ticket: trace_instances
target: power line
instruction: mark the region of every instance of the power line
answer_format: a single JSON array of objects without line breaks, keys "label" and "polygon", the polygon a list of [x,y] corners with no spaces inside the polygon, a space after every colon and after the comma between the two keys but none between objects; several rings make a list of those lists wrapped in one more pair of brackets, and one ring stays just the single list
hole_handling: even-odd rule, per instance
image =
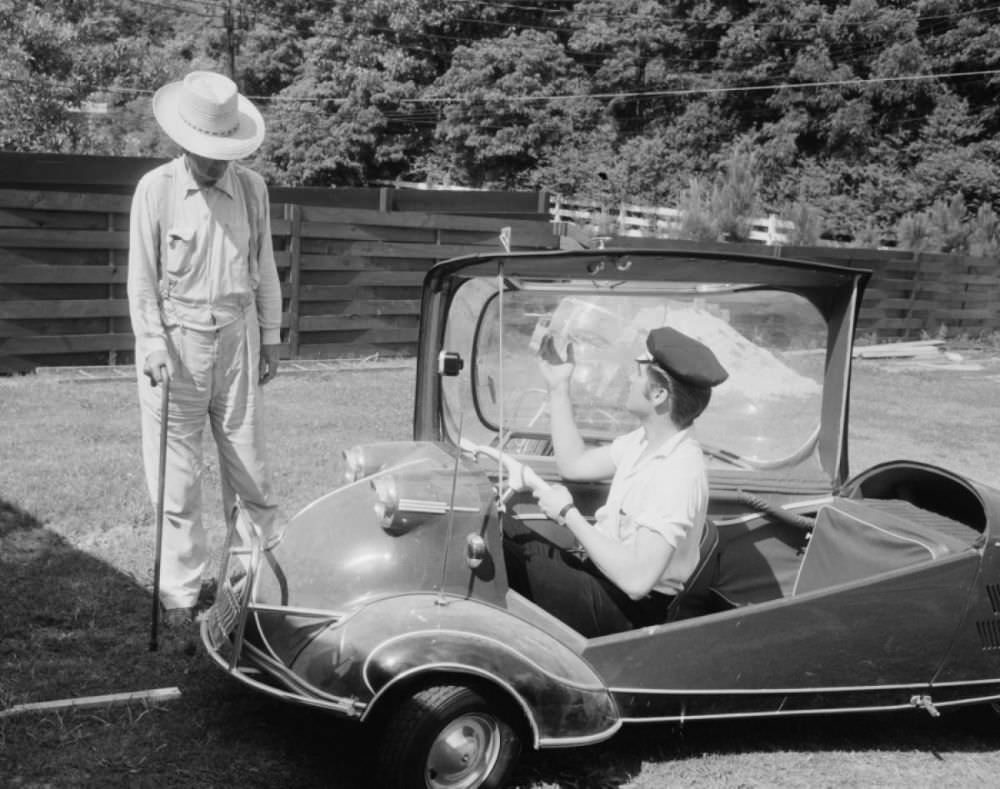
[{"label": "power line", "polygon": [[[626,92],[557,95],[553,96],[517,96],[509,95],[505,97],[508,101],[542,101],[593,98],[636,98],[745,92],[774,91],[788,89],[876,84],[882,83],[980,76],[1000,75],[1000,69],[916,75],[902,75],[887,77],[862,78],[794,83],[790,82],[761,85],[753,85]],[[466,99],[450,97],[441,98],[401,99],[400,102],[459,103]]]}]

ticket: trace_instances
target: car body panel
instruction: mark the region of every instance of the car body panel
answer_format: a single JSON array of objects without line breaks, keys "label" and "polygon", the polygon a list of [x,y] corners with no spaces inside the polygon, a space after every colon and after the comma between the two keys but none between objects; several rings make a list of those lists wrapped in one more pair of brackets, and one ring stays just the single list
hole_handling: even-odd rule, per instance
[{"label": "car body panel", "polygon": [[[412,439],[354,447],[346,464],[352,481],[320,497],[291,520],[277,541],[266,543],[235,517],[219,580],[220,596],[201,629],[206,648],[220,666],[253,688],[367,723],[404,695],[435,682],[465,681],[492,690],[519,710],[537,748],[577,745],[609,738],[622,723],[935,707],[1000,699],[1000,491],[927,464],[895,460],[849,476],[847,436],[853,333],[868,272],[813,262],[687,250],[606,250],[477,255],[439,263],[424,278]],[[719,533],[709,614],[588,640],[507,586],[502,544],[503,523],[514,518],[566,548],[566,532],[543,517],[527,486],[514,481],[503,454],[528,464],[543,482],[566,484],[584,517],[591,518],[607,497],[608,482],[575,483],[560,479],[547,437],[544,393],[531,379],[538,336],[548,331],[578,343],[577,413],[590,443],[603,444],[628,424],[613,394],[652,315],[731,342],[736,362],[749,360],[698,423],[720,446],[703,439],[709,469],[711,518]]]}]

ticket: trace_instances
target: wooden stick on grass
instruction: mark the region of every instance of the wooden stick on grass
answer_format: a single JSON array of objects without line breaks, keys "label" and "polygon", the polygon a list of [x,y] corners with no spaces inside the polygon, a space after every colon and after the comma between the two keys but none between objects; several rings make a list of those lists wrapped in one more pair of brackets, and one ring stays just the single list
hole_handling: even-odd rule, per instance
[{"label": "wooden stick on grass", "polygon": [[4,710],[0,710],[0,718],[9,717],[32,712],[48,712],[72,709],[100,707],[139,701],[169,701],[180,697],[181,693],[178,687],[168,687],[135,692],[130,692],[57,700],[16,705]]}]

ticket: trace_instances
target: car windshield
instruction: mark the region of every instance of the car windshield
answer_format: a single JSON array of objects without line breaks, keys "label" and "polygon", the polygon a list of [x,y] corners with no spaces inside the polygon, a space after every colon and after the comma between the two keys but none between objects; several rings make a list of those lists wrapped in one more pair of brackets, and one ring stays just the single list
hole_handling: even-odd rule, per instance
[{"label": "car windshield", "polygon": [[500,298],[495,281],[470,280],[458,291],[450,309],[445,348],[460,351],[472,367],[458,379],[445,379],[445,408],[453,431],[462,423],[465,435],[482,442],[502,429],[508,450],[522,454],[549,454],[549,421],[545,385],[537,364],[541,338],[550,333],[561,354],[572,344],[576,365],[570,386],[577,423],[587,444],[602,444],[638,426],[637,419],[624,408],[637,357],[644,356],[648,331],[661,325],[675,328],[709,345],[729,374],[728,380],[713,390],[712,402],[696,423],[696,433],[713,462],[760,469],[795,464],[811,453],[820,419],[827,326],[818,309],[802,295],[776,289],[711,283],[672,283],[597,290],[590,281],[577,287],[564,281],[548,288],[543,284],[506,290]]}]

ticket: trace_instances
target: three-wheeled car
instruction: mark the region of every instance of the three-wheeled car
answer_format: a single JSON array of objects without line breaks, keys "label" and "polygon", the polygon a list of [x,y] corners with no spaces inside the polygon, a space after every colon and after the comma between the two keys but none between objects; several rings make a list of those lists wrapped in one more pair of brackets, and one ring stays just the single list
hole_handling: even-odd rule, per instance
[{"label": "three-wheeled car", "polygon": [[[1000,491],[929,464],[900,460],[848,475],[847,433],[852,340],[867,272],[814,262],[718,252],[621,248],[470,256],[439,263],[424,278],[412,440],[362,445],[344,451],[346,481],[291,518],[278,539],[263,540],[235,514],[220,572],[217,599],[201,627],[204,646],[221,668],[252,688],[360,722],[378,737],[379,787],[502,787],[523,745],[536,749],[587,745],[608,739],[625,724],[880,710],[925,710],[1000,699]],[[698,567],[660,625],[588,640],[508,585],[502,547],[504,523],[517,521],[564,548],[569,534],[540,513],[531,490],[558,481],[537,350],[545,334],[576,350],[571,393],[585,443],[598,446],[637,426],[623,403],[630,371],[650,328],[672,326],[708,345],[730,373],[695,426],[709,467],[711,502]],[[607,483],[565,483],[589,518],[607,497]]]}]

